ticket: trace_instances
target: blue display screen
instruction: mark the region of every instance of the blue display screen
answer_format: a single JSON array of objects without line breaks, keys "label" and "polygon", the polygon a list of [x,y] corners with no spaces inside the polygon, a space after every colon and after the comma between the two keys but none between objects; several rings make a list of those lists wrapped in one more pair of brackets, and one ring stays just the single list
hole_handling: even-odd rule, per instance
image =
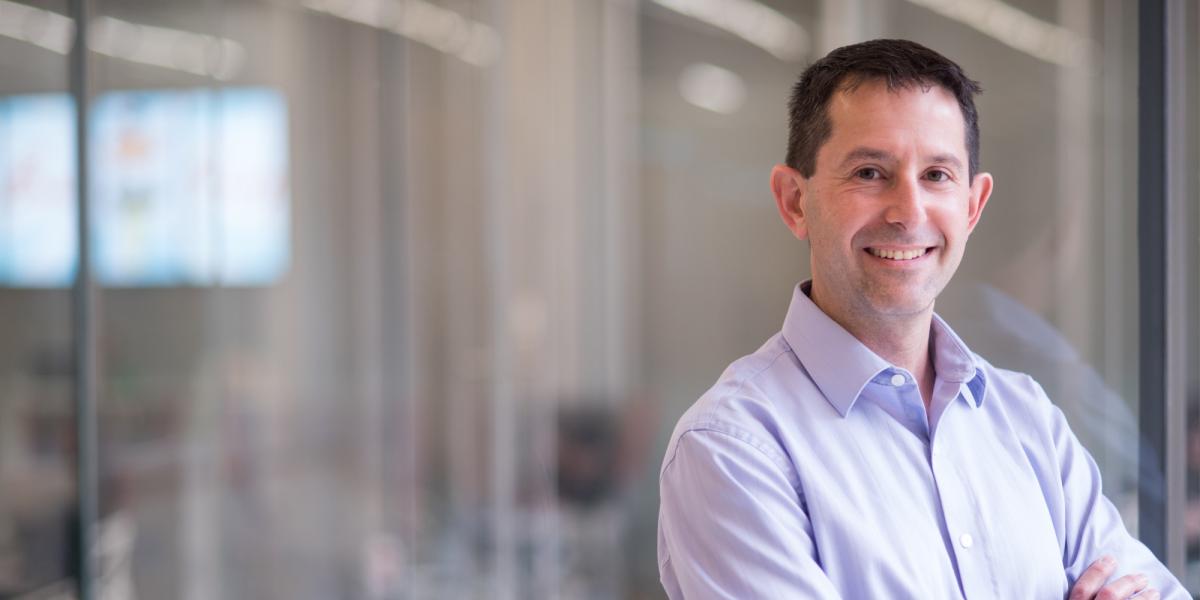
[{"label": "blue display screen", "polygon": [[[260,286],[278,281],[288,269],[290,230],[288,171],[287,112],[283,95],[263,87],[214,90],[125,91],[98,95],[90,111],[89,182],[93,270],[99,284],[118,287],[203,285]],[[30,95],[0,99],[0,285],[20,287],[59,287],[71,284],[77,266],[74,107],[68,95]]]}]

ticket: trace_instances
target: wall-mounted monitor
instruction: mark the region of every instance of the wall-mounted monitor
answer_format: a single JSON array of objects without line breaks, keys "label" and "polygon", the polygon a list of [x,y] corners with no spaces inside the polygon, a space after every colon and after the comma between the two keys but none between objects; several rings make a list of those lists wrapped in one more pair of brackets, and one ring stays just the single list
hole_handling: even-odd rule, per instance
[{"label": "wall-mounted monitor", "polygon": [[30,287],[55,287],[69,285],[75,271],[77,258],[76,205],[76,159],[74,101],[67,94],[45,94],[0,98],[0,285]]},{"label": "wall-mounted monitor", "polygon": [[[89,181],[93,269],[99,284],[112,287],[171,286],[257,286],[273,284],[287,271],[290,257],[287,119],[286,103],[279,92],[263,88],[108,92],[97,97],[90,111]],[[0,99],[0,286],[50,287],[71,285],[76,270],[75,166],[73,100],[67,95],[32,95]]]}]

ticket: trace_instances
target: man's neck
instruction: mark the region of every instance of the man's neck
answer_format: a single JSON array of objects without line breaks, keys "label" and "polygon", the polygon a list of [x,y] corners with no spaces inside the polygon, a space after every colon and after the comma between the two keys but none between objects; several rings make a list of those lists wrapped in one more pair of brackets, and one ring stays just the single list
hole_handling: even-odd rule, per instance
[{"label": "man's neck", "polygon": [[928,410],[935,376],[934,364],[932,358],[931,324],[933,308],[911,315],[890,316],[856,314],[851,311],[838,311],[835,303],[824,303],[814,288],[810,296],[814,304],[868,348],[890,363],[907,370],[916,378],[925,405]]}]

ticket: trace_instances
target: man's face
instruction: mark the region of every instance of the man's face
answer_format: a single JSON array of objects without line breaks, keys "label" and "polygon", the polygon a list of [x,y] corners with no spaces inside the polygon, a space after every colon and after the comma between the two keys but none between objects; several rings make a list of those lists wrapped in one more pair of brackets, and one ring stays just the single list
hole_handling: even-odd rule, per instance
[{"label": "man's face", "polygon": [[810,178],[781,165],[773,175],[773,185],[783,218],[798,238],[810,241],[814,300],[826,311],[838,317],[875,319],[916,315],[928,311],[959,265],[969,234],[974,227],[991,190],[991,176],[980,173],[970,182],[963,116],[953,95],[939,86],[902,88],[889,91],[884,81],[865,81],[853,89],[836,92],[828,106],[833,132],[817,153],[816,167]]}]

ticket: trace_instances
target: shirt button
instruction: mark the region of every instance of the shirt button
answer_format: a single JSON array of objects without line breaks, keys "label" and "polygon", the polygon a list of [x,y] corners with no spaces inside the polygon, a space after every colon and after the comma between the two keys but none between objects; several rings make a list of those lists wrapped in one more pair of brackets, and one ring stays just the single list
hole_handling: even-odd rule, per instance
[{"label": "shirt button", "polygon": [[906,380],[905,376],[901,374],[897,373],[897,374],[892,375],[890,382],[894,387],[899,387],[905,384]]},{"label": "shirt button", "polygon": [[965,549],[970,549],[973,545],[973,537],[969,534],[965,533],[960,536],[959,541],[961,546]]}]

